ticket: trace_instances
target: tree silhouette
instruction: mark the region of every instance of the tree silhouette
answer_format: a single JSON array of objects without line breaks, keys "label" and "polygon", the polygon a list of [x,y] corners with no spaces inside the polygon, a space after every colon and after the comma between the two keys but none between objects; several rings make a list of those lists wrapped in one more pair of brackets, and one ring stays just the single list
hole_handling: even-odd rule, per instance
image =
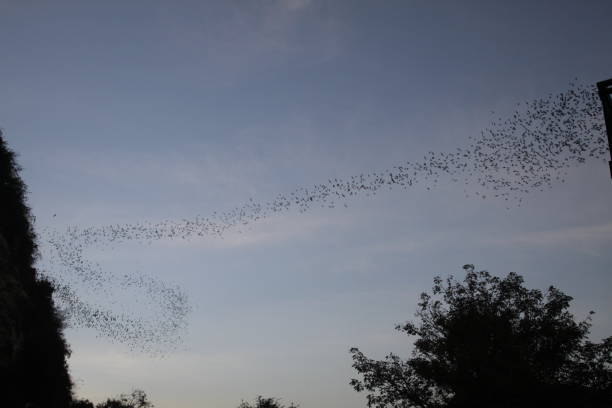
[{"label": "tree silhouette", "polygon": [[149,401],[147,396],[145,392],[141,390],[136,389],[130,394],[124,394],[120,395],[117,399],[107,399],[107,401],[96,405],[96,408],[154,408],[154,405]]},{"label": "tree silhouette", "polygon": [[291,402],[289,406],[282,405],[279,400],[275,398],[265,398],[259,395],[253,405],[247,402],[242,401],[238,408],[297,408],[300,406]]},{"label": "tree silhouette", "polygon": [[368,359],[358,348],[351,348],[353,366],[364,379],[352,379],[351,384],[356,391],[366,391],[368,406],[377,408],[390,407],[417,407],[430,408],[453,407],[538,407],[548,406],[597,407],[612,407],[612,336],[597,344],[588,341],[590,318],[577,322],[568,310],[572,298],[552,286],[545,292],[525,288],[523,278],[514,272],[501,279],[484,271],[476,271],[473,265],[465,265],[466,276],[462,283],[450,277],[444,281],[440,277],[435,277],[432,294],[422,293],[416,316],[421,320],[417,323],[408,322],[395,328],[409,335],[417,337],[411,357],[405,361],[392,352],[382,361]]},{"label": "tree silhouette", "polygon": [[95,405],[90,401],[86,399],[80,400],[74,400],[70,406],[70,408],[154,408],[154,405],[149,400],[145,392],[136,388],[129,394],[122,394],[115,398],[110,398],[105,401]]},{"label": "tree silhouette", "polygon": [[95,408],[94,404],[90,401],[86,399],[82,399],[78,400],[73,400],[70,406],[70,408]]}]

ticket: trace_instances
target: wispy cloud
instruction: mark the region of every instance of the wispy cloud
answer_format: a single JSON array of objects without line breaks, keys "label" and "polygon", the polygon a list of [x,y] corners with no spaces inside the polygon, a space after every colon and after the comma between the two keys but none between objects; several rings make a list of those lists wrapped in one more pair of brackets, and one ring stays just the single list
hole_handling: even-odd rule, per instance
[{"label": "wispy cloud", "polygon": [[[167,45],[177,50],[179,55],[188,59],[191,65],[202,66],[206,71],[206,75],[209,79],[212,74],[217,82],[221,76],[232,82],[235,78],[284,59],[286,56],[307,55],[304,61],[314,62],[318,60],[326,60],[336,55],[340,49],[342,26],[333,16],[311,11],[311,0],[276,0],[272,1],[240,2],[223,2],[213,14],[210,4],[192,8],[188,11],[175,7],[165,7],[159,10],[159,17],[166,32]],[[222,21],[211,19],[210,15],[217,13],[224,16]]]},{"label": "wispy cloud", "polygon": [[519,245],[549,247],[570,247],[578,251],[595,255],[599,254],[598,248],[607,247],[609,251],[609,245],[612,241],[612,223],[600,225],[595,225],[556,229],[552,230],[527,232],[516,234],[507,238],[489,240],[488,243],[494,245]]},{"label": "wispy cloud", "polygon": [[311,0],[280,0],[280,5],[285,7],[291,10],[299,10],[303,9],[307,7],[311,4]]}]

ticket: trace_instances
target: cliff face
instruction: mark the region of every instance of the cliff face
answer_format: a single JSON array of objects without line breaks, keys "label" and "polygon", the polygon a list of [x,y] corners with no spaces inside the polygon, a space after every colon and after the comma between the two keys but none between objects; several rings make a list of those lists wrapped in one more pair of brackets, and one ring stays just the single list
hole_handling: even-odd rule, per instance
[{"label": "cliff face", "polygon": [[34,407],[43,408],[69,407],[71,400],[71,383],[66,362],[69,351],[62,334],[63,328],[62,320],[54,306],[52,298],[53,288],[48,281],[37,275],[34,265],[36,254],[36,243],[29,210],[25,203],[25,187],[19,176],[13,153],[7,147],[0,132],[0,406],[10,408]]}]

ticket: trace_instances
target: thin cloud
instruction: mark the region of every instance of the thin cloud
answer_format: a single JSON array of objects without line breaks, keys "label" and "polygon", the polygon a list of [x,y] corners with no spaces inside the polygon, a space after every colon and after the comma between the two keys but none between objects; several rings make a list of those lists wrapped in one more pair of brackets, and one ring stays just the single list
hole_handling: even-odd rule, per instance
[{"label": "thin cloud", "polygon": [[583,226],[543,231],[535,231],[519,234],[507,239],[489,241],[489,243],[496,245],[519,245],[536,246],[559,247],[559,246],[576,248],[583,251],[587,248],[589,253],[596,254],[595,248],[603,246],[612,242],[612,222],[602,225]]},{"label": "thin cloud", "polygon": [[283,6],[291,10],[300,10],[310,6],[311,2],[311,0],[281,0],[280,2],[281,6]]},{"label": "thin cloud", "polygon": [[[180,8],[160,6],[158,12],[161,27],[165,30],[164,46],[169,47],[180,59],[185,58],[191,67],[200,67],[207,74],[201,78],[203,82],[211,81],[211,74],[215,79],[210,83],[219,83],[221,77],[223,82],[232,83],[240,77],[249,76],[260,68],[265,68],[280,60],[304,54],[308,56],[304,60],[310,63],[327,60],[340,52],[344,27],[335,16],[319,13],[313,15],[304,11],[312,9],[310,0],[277,0],[270,2],[224,2],[218,12],[225,16],[223,22],[209,19],[211,14],[209,4],[187,11]],[[308,33],[304,32],[304,27],[308,27]]]}]

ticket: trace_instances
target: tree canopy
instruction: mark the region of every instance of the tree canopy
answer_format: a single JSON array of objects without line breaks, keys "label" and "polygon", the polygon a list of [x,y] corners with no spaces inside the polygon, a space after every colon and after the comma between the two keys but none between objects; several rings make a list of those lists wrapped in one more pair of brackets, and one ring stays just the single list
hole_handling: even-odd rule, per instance
[{"label": "tree canopy", "polygon": [[267,398],[260,396],[258,396],[253,404],[243,401],[241,403],[237,408],[298,408],[299,406],[293,403],[288,406],[281,404],[280,400],[276,398]]},{"label": "tree canopy", "polygon": [[524,407],[537,406],[612,407],[612,336],[599,343],[589,341],[590,317],[578,322],[569,311],[571,297],[551,286],[545,293],[536,289],[527,289],[521,276],[512,272],[503,279],[475,269],[474,265],[464,265],[465,277],[461,283],[452,276],[445,280],[435,277],[432,294],[422,293],[416,315],[419,321],[398,325],[396,329],[416,338],[411,357],[405,360],[392,353],[380,361],[366,357],[358,348],[351,348],[353,366],[363,378],[350,380],[354,390],[367,392],[368,406],[377,408],[390,407],[399,408],[416,407],[431,408],[454,407]]},{"label": "tree canopy", "polygon": [[122,394],[116,398],[110,398],[105,401],[94,405],[90,400],[76,400],[72,402],[71,408],[154,408],[154,405],[149,400],[147,395],[143,390],[135,389],[129,394]]}]

